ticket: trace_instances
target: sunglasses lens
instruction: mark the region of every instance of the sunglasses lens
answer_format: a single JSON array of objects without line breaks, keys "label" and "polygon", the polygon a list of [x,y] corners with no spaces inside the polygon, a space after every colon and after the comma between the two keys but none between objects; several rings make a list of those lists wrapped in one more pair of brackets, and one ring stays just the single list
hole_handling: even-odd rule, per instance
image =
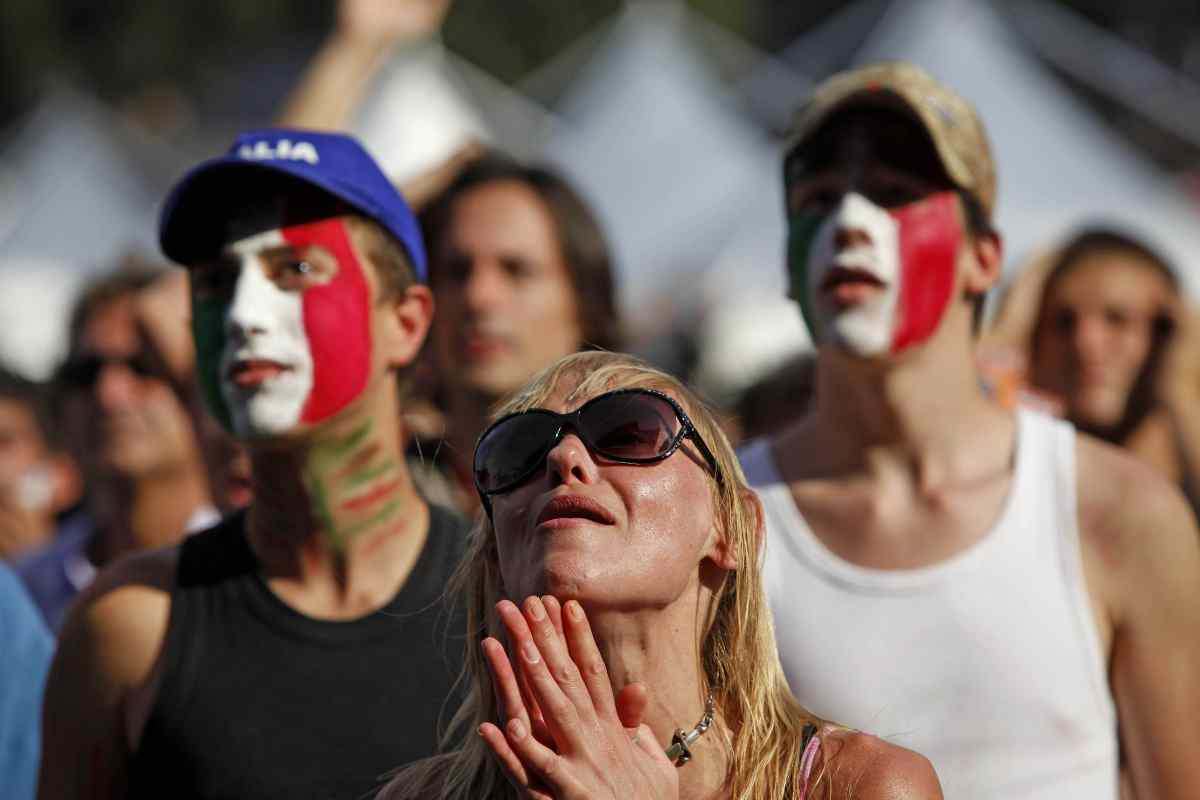
[{"label": "sunglasses lens", "polygon": [[503,421],[491,429],[477,445],[474,460],[475,479],[483,492],[496,492],[513,485],[525,478],[538,466],[555,434],[559,423],[556,417],[539,413],[525,413]]},{"label": "sunglasses lens", "polygon": [[619,459],[640,460],[652,460],[665,454],[676,440],[680,427],[680,421],[673,407],[666,400],[651,394],[631,392],[611,395],[600,398],[585,409],[580,420],[586,436],[599,454]]}]

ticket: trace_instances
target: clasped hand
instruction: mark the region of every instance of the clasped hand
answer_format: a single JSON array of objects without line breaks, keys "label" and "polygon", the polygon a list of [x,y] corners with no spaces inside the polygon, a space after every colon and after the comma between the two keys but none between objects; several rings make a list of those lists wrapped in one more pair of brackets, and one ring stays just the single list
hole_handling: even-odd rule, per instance
[{"label": "clasped hand", "polygon": [[512,660],[499,641],[488,637],[482,644],[505,725],[485,723],[478,730],[511,782],[529,800],[657,800],[678,798],[678,774],[653,734],[641,721],[648,697],[642,684],[629,684],[616,696],[582,606],[572,599],[564,607],[550,596],[527,598],[522,609],[505,600],[496,606],[513,648]]}]

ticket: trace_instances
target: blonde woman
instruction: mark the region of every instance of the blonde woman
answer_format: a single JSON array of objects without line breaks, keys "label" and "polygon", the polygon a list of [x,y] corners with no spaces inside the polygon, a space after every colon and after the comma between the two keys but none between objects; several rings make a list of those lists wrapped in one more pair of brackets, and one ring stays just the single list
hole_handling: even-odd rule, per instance
[{"label": "blonde woman", "polygon": [[591,351],[565,357],[540,375],[503,409],[479,442],[474,459],[475,479],[485,512],[452,588],[468,603],[468,697],[454,721],[475,730],[457,750],[407,767],[386,788],[380,797],[464,800],[481,798],[627,800],[673,798],[924,800],[943,797],[933,770],[924,757],[864,734],[827,724],[798,705],[786,686],[777,657],[759,570],[760,507],[711,411],[678,381],[627,355]]}]

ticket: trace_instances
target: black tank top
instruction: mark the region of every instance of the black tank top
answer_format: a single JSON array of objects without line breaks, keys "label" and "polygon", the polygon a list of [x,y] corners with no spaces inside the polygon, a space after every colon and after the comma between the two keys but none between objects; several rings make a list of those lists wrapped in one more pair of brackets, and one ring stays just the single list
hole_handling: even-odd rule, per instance
[{"label": "black tank top", "polygon": [[439,714],[447,721],[462,697],[449,695],[461,664],[465,626],[461,611],[447,612],[441,594],[464,549],[467,522],[443,509],[431,505],[428,539],[405,585],[385,607],[365,617],[345,622],[315,620],[292,609],[271,592],[257,570],[257,562],[244,536],[244,515],[233,516],[211,529],[188,538],[182,546],[167,635],[162,682],[131,768],[129,797],[252,800],[271,798],[352,800],[370,795],[392,769],[435,752]]}]

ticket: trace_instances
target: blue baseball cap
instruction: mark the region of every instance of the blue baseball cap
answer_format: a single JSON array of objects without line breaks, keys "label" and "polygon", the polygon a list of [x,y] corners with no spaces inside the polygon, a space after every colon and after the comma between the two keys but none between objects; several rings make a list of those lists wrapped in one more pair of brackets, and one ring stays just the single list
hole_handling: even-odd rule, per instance
[{"label": "blue baseball cap", "polygon": [[396,238],[406,252],[419,281],[427,281],[426,255],[417,219],[400,193],[356,138],[344,134],[282,128],[247,131],[238,136],[226,155],[203,162],[191,170],[170,190],[160,218],[159,239],[162,252],[172,260],[184,264],[213,254],[223,242],[234,208],[260,193],[264,198],[285,195],[289,185],[301,184],[317,188],[376,222]]}]

